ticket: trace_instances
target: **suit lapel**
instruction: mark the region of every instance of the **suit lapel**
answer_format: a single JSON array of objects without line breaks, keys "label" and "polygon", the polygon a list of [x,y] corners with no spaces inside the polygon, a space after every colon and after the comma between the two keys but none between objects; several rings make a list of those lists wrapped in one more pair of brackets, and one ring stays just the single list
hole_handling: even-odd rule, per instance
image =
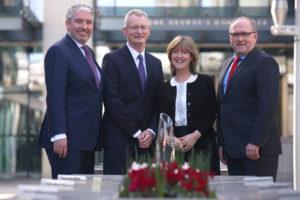
[{"label": "suit lapel", "polygon": [[228,89],[226,90],[230,90],[231,86],[231,85],[235,83],[235,79],[239,76],[240,72],[247,68],[248,66],[249,68],[249,64],[247,63],[251,62],[252,58],[255,57],[256,51],[257,53],[256,49],[253,49],[242,61],[237,67],[232,77],[227,86]]},{"label": "suit lapel", "polygon": [[231,63],[232,59],[228,59],[222,64],[220,73],[218,83],[219,81],[219,90],[220,90],[219,92],[223,95],[224,95],[223,84],[223,80],[226,73]]},{"label": "suit lapel", "polygon": [[[74,58],[76,58],[79,62],[83,69],[84,70],[89,74],[89,79],[91,79],[93,83],[93,84],[97,89],[95,78],[92,70],[86,59],[76,44],[69,35],[66,35],[66,41],[65,39],[67,46],[68,46],[70,51]],[[95,62],[97,67],[99,67],[95,61],[95,58],[94,61]]]},{"label": "suit lapel", "polygon": [[146,70],[147,72],[147,78],[145,86],[145,92],[148,89],[149,85],[151,82],[151,80],[153,76],[153,70],[152,66],[151,68],[152,64],[150,57],[148,53],[145,53]]},{"label": "suit lapel", "polygon": [[249,63],[253,62],[251,61],[254,56],[255,56],[256,50],[257,49],[255,49],[251,51],[242,61],[237,67],[230,81],[229,82],[228,88],[230,88],[232,83],[233,84],[234,84],[234,80],[238,77],[241,72],[242,71],[247,68],[247,65],[249,68]]},{"label": "suit lapel", "polygon": [[[124,45],[122,50],[123,52],[123,59],[127,62],[125,62],[127,67],[128,65],[128,71],[129,69],[128,73],[132,73],[134,76],[135,80],[140,86],[140,91],[143,92],[141,83],[137,67],[135,63],[134,59],[131,54],[127,46],[128,45]],[[147,75],[146,87],[145,88],[147,87],[148,77]],[[148,72],[148,67],[147,69],[147,74]],[[144,62],[147,62],[147,58],[146,61]]]},{"label": "suit lapel", "polygon": [[243,70],[248,66],[249,66],[248,63],[252,61],[251,60],[255,57],[256,52],[257,52],[255,48],[254,50],[250,52],[240,64],[237,68],[235,73],[234,73],[232,78],[233,78],[239,75],[239,73]]}]

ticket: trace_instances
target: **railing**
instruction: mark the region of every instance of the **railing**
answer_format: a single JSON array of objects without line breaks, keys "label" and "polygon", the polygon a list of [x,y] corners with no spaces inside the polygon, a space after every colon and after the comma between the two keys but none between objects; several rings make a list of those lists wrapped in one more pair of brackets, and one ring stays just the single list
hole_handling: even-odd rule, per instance
[{"label": "railing", "polygon": [[[262,17],[271,17],[270,11],[270,7],[143,7],[142,9],[147,12],[148,16],[163,17],[170,17],[174,16],[178,17],[182,16],[183,17],[189,17],[187,16],[194,17],[229,17],[238,16],[245,15],[243,16]],[[133,8],[127,7],[97,7],[100,16],[110,17],[111,16],[117,17],[124,16],[126,12]],[[294,9],[290,9],[287,16],[294,16]]]}]

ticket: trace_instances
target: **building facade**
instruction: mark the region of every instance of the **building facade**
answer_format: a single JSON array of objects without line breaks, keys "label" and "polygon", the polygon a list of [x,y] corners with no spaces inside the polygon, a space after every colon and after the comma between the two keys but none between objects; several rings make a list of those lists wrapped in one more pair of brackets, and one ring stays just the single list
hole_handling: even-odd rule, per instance
[{"label": "building facade", "polygon": [[[259,37],[258,46],[275,57],[280,64],[281,78],[281,95],[279,109],[280,128],[283,137],[292,133],[291,115],[292,103],[293,49],[293,37],[274,37],[270,32],[270,26],[273,25],[270,12],[271,0],[216,0],[212,1],[204,0],[150,0],[145,7],[141,2],[130,5],[130,1],[114,0],[103,0],[93,1],[80,1],[96,7],[94,38],[88,43],[95,48],[99,62],[104,53],[124,45],[126,39],[121,32],[123,25],[123,18],[126,12],[135,6],[142,8],[148,13],[151,20],[151,33],[148,43],[148,50],[156,54],[163,60],[165,72],[168,75],[168,63],[165,53],[167,44],[177,35],[188,35],[193,37],[197,44],[200,54],[200,60],[199,71],[217,77],[220,64],[225,59],[233,54],[228,42],[228,26],[232,18],[242,15],[252,17],[258,21]],[[41,159],[42,155],[38,145],[38,136],[45,106],[44,93],[43,57],[48,47],[66,33],[64,25],[66,8],[79,1],[70,1],[58,10],[57,5],[61,0],[44,1],[44,22],[39,21],[27,1],[17,0],[0,0],[0,176],[13,176],[20,173],[30,175],[40,174],[43,164],[43,174],[47,174],[49,168],[45,158]],[[287,24],[294,24],[294,1],[289,1]]]}]

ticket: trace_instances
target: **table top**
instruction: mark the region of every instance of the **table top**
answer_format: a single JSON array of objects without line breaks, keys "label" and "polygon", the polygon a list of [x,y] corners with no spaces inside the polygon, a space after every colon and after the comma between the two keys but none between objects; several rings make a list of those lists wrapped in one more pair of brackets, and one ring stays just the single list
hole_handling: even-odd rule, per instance
[{"label": "table top", "polygon": [[[119,187],[123,177],[122,175],[66,175],[57,180],[49,179],[41,179],[41,184],[37,185],[19,185],[17,197],[18,200],[38,199],[51,200],[79,200],[83,199],[94,200],[112,200],[119,199],[118,196]],[[216,191],[217,199],[224,200],[251,200],[255,199],[262,200],[291,200],[300,199],[300,192],[293,191],[291,183],[274,183],[272,177],[262,177],[240,176],[215,176],[210,180],[209,185],[210,188]],[[133,198],[136,199],[158,200],[160,198]]]}]

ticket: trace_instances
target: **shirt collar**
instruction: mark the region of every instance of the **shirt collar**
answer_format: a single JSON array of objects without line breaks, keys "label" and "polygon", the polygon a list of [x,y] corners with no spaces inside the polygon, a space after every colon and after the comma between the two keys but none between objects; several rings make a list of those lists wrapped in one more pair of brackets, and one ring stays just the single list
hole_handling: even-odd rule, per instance
[{"label": "shirt collar", "polygon": [[145,50],[144,50],[140,53],[138,51],[137,51],[129,45],[128,41],[127,44],[126,44],[131,54],[134,59],[135,60],[136,60],[139,54],[141,54],[143,57],[145,61]]},{"label": "shirt collar", "polygon": [[84,45],[80,43],[75,39],[68,33],[68,34],[72,40],[76,43],[76,44],[80,49],[83,45],[84,47]]},{"label": "shirt collar", "polygon": [[170,81],[171,86],[176,86],[180,84],[185,84],[194,82],[196,80],[198,75],[196,74],[191,74],[191,75],[186,81],[182,82],[177,82],[174,75],[173,77],[172,77]]},{"label": "shirt collar", "polygon": [[[238,56],[240,57],[240,61],[243,61],[246,57],[246,55],[242,55],[244,56]],[[234,57],[238,55],[234,54],[232,59],[236,58]]]}]

